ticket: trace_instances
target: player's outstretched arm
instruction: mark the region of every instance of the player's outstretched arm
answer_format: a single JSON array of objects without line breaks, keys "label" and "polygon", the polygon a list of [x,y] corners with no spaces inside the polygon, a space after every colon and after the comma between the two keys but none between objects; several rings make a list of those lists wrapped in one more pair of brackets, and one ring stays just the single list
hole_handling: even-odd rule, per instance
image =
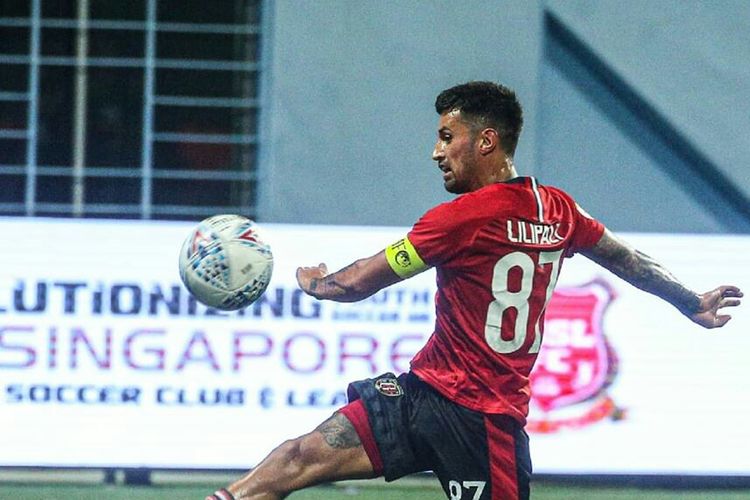
[{"label": "player's outstretched arm", "polygon": [[312,267],[301,267],[297,269],[296,275],[299,286],[306,293],[319,299],[326,299],[341,302],[354,302],[366,298],[380,290],[403,279],[395,273],[386,260],[385,252],[382,251],[372,257],[360,259],[336,272],[329,275],[325,263]]},{"label": "player's outstretched arm", "polygon": [[606,229],[601,239],[594,247],[581,251],[582,254],[638,288],[658,296],[672,304],[686,316],[696,323],[706,328],[721,327],[731,319],[730,315],[722,313],[722,308],[740,305],[740,299],[743,295],[739,288],[727,285],[699,294],[686,287],[663,266],[652,258],[634,248]]}]

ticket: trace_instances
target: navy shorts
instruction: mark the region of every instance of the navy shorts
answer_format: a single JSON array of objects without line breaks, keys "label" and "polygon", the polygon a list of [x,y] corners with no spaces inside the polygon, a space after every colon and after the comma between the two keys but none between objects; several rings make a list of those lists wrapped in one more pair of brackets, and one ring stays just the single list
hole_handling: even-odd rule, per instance
[{"label": "navy shorts", "polygon": [[[520,424],[509,416],[486,414],[474,411],[450,401],[411,372],[397,377],[390,372],[373,379],[367,379],[349,384],[349,400],[363,406],[368,418],[352,421],[360,436],[374,440],[379,455],[375,460],[382,460],[382,474],[388,482],[408,474],[431,470],[436,474],[447,496],[452,500],[487,500],[528,499],[530,492],[531,463],[527,435]],[[354,413],[351,409],[345,407],[343,413]]]}]

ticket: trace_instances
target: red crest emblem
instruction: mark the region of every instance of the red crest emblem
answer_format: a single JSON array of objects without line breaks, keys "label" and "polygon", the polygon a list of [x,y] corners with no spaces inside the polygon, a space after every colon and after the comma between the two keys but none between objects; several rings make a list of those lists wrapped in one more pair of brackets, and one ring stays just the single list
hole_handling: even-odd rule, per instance
[{"label": "red crest emblem", "polygon": [[617,356],[604,335],[603,320],[606,309],[616,296],[608,284],[600,279],[577,287],[560,288],[555,291],[546,311],[544,337],[535,366],[530,375],[530,383],[532,396],[528,427],[531,432],[553,432],[562,427],[580,427],[610,416],[621,419],[622,415],[606,393],[606,389],[611,383],[617,371]]},{"label": "red crest emblem", "polygon": [[386,396],[394,397],[399,396],[403,394],[403,390],[395,378],[380,378],[376,379],[374,384],[376,389],[382,394]]}]

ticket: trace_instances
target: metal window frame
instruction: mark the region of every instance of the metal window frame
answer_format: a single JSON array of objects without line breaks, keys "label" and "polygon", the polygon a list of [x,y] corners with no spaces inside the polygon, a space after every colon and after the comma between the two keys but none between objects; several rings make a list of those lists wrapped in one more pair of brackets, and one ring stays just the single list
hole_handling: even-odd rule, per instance
[{"label": "metal window frame", "polygon": [[[159,107],[179,107],[236,109],[243,113],[253,113],[258,124],[262,121],[261,103],[266,97],[267,87],[261,76],[268,57],[267,39],[260,38],[261,50],[256,61],[156,58],[157,33],[185,33],[254,36],[264,36],[271,0],[260,0],[261,18],[260,23],[204,23],[160,22],[157,18],[158,0],[147,0],[144,21],[87,18],[82,29],[80,15],[75,19],[51,19],[42,17],[41,0],[32,0],[29,18],[0,18],[0,27],[27,28],[29,35],[29,51],[25,54],[0,53],[0,65],[20,65],[29,67],[27,91],[0,91],[0,102],[26,103],[26,129],[0,129],[0,140],[25,141],[25,164],[0,164],[0,179],[6,176],[25,176],[25,191],[22,202],[0,203],[0,214],[24,213],[28,216],[51,213],[84,216],[91,214],[117,214],[117,206],[121,207],[123,216],[137,215],[145,219],[157,216],[180,216],[230,210],[252,215],[258,208],[259,160],[262,154],[261,134],[237,133],[226,134],[206,133],[186,133],[155,130],[155,115]],[[140,165],[105,167],[87,163],[67,166],[38,165],[40,85],[40,69],[47,66],[118,68],[138,68],[143,70],[142,143]],[[78,30],[114,30],[142,32],[145,44],[143,58],[122,57],[52,56],[41,55],[42,31],[46,28]],[[154,145],[165,142],[243,145],[255,145],[254,170],[246,171],[202,169],[162,168],[154,164]],[[255,186],[254,206],[250,207],[227,206],[157,205],[153,202],[154,181],[162,179],[235,181],[249,183]],[[158,71],[167,69],[255,73],[259,92],[257,99],[239,95],[228,97],[204,97],[185,95],[156,94],[156,80]],[[38,177],[59,177],[83,184],[87,178],[142,178],[140,203],[136,205],[86,203],[81,196],[69,203],[48,203],[37,200]]]}]

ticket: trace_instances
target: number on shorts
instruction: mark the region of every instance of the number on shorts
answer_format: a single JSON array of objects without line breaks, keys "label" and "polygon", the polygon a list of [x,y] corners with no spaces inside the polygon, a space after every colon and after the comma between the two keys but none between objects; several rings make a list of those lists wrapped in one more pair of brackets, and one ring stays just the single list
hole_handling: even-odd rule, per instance
[{"label": "number on shorts", "polygon": [[[535,340],[529,349],[529,353],[537,353],[541,345],[541,338],[539,320],[551,297],[558,278],[562,250],[553,252],[539,252],[538,257],[538,263],[543,266],[551,264],[550,280],[547,287],[544,305],[538,316],[534,318],[529,318],[529,299],[532,293],[536,266],[531,256],[522,252],[513,252],[502,257],[494,266],[492,284],[492,291],[495,299],[488,307],[487,318],[485,328],[485,338],[489,346],[495,351],[502,354],[508,354],[518,351],[523,345],[526,339],[530,321],[534,321]],[[502,322],[504,312],[511,307],[517,310],[512,339],[508,340],[502,338]],[[521,288],[515,292],[508,291],[508,278],[510,270],[517,267],[521,270]]]},{"label": "number on shorts", "polygon": [[449,483],[449,488],[450,500],[462,500],[463,488],[470,490],[474,490],[473,496],[471,500],[480,500],[481,496],[486,484],[486,481],[464,481],[461,483],[452,479]]}]

